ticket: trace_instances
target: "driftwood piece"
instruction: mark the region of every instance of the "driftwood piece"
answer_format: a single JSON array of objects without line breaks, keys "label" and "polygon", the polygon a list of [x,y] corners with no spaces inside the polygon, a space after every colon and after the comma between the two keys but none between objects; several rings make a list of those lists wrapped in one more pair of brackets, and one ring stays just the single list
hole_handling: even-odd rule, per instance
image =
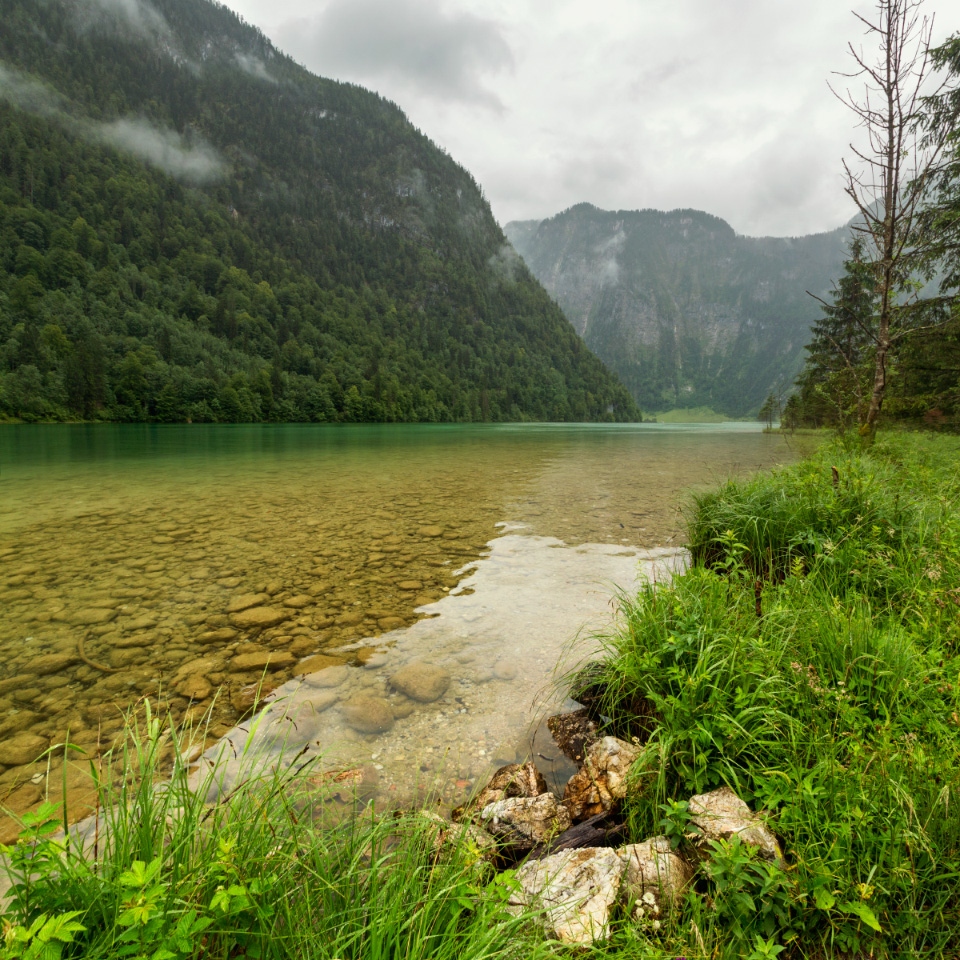
[{"label": "driftwood piece", "polygon": [[539,859],[567,850],[594,847],[607,847],[616,846],[622,842],[626,825],[608,812],[599,814],[572,827],[544,843],[539,844],[530,851],[527,860]]}]

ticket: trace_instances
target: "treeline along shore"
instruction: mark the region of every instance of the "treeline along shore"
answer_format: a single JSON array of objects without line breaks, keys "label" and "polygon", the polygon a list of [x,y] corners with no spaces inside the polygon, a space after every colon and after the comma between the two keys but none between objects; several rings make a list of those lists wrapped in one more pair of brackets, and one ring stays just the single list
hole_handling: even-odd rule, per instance
[{"label": "treeline along shore", "polygon": [[421,958],[539,957],[584,947],[622,957],[954,957],[960,949],[960,822],[952,809],[960,777],[960,703],[957,684],[960,592],[959,439],[935,434],[890,434],[867,449],[833,440],[800,464],[725,484],[692,500],[688,511],[691,566],[674,580],[623,598],[618,623],[596,660],[565,681],[584,709],[550,721],[560,747],[581,765],[561,797],[551,793],[533,763],[503,769],[453,820],[422,810],[376,812],[361,807],[363,771],[262,770],[253,757],[234,791],[209,803],[215,772],[191,768],[189,736],[142,710],[129,720],[129,741],[99,761],[100,818],[65,842],[56,831],[68,817],[52,784],[46,804],[25,818],[22,839],[4,853],[13,887],[5,903],[3,957],[214,957]]}]

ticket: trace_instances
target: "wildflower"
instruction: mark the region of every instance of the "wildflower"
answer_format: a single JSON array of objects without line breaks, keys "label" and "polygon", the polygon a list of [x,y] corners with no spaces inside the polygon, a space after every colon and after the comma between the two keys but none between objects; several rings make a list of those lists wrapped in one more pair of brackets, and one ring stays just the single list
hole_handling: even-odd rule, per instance
[{"label": "wildflower", "polygon": [[925,570],[925,576],[932,581],[939,581],[941,577],[941,571],[935,567],[931,567]]}]

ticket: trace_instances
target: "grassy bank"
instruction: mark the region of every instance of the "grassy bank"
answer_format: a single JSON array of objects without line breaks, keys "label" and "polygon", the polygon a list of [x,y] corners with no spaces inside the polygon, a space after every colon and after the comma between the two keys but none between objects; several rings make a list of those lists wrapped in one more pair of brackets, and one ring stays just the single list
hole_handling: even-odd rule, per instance
[{"label": "grassy bank", "polygon": [[[831,445],[800,465],[723,486],[696,499],[689,513],[693,566],[670,585],[623,598],[619,631],[606,639],[604,656],[577,683],[613,732],[643,744],[626,804],[629,842],[664,833],[683,845],[689,796],[726,784],[767,817],[785,849],[786,869],[755,859],[748,847],[727,845],[702,866],[685,901],[658,925],[616,917],[610,940],[592,951],[616,958],[956,957],[960,951],[960,666],[960,519],[956,511],[960,441],[940,436],[902,435],[881,439],[867,455]],[[42,812],[9,861],[21,881],[5,914],[6,946],[0,957],[309,958],[352,960],[533,957],[567,952],[503,908],[511,874],[496,875],[456,833],[438,854],[438,825],[420,815],[343,817],[336,795],[344,786],[302,769],[296,778],[250,770],[230,796],[218,798],[213,778],[191,790],[189,765],[180,758],[169,783],[153,776],[161,755],[186,753],[186,745],[154,718],[145,718],[103,779],[102,809],[110,812],[98,836],[97,861],[53,839],[57,811]]]},{"label": "grassy bank", "polygon": [[707,900],[692,899],[673,925],[676,954],[722,956],[823,956],[955,957],[960,951],[960,819],[956,808],[960,774],[960,659],[957,654],[960,590],[959,443],[953,438],[903,434],[881,440],[868,455],[830,446],[812,459],[778,472],[732,483],[696,499],[689,518],[693,567],[669,587],[624,600],[622,630],[610,639],[592,690],[617,732],[645,743],[627,810],[634,837],[683,831],[686,797],[727,783],[757,810],[765,810],[785,849],[789,869],[781,872],[753,861],[745,849],[728,849],[697,881]]}]

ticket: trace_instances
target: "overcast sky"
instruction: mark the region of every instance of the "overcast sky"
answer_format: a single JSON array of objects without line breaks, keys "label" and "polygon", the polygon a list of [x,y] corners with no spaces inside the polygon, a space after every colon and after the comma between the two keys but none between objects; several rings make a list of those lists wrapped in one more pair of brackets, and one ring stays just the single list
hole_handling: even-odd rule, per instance
[{"label": "overcast sky", "polygon": [[[397,102],[415,124],[476,176],[500,221],[546,217],[583,200],[608,209],[696,207],[723,217],[741,234],[797,235],[836,228],[854,213],[842,191],[841,162],[852,134],[851,116],[826,88],[832,71],[848,69],[847,40],[861,41],[862,32],[843,0],[527,0],[225,0],[284,50],[317,74],[359,83]],[[928,0],[939,39],[960,29],[960,0]]]}]

